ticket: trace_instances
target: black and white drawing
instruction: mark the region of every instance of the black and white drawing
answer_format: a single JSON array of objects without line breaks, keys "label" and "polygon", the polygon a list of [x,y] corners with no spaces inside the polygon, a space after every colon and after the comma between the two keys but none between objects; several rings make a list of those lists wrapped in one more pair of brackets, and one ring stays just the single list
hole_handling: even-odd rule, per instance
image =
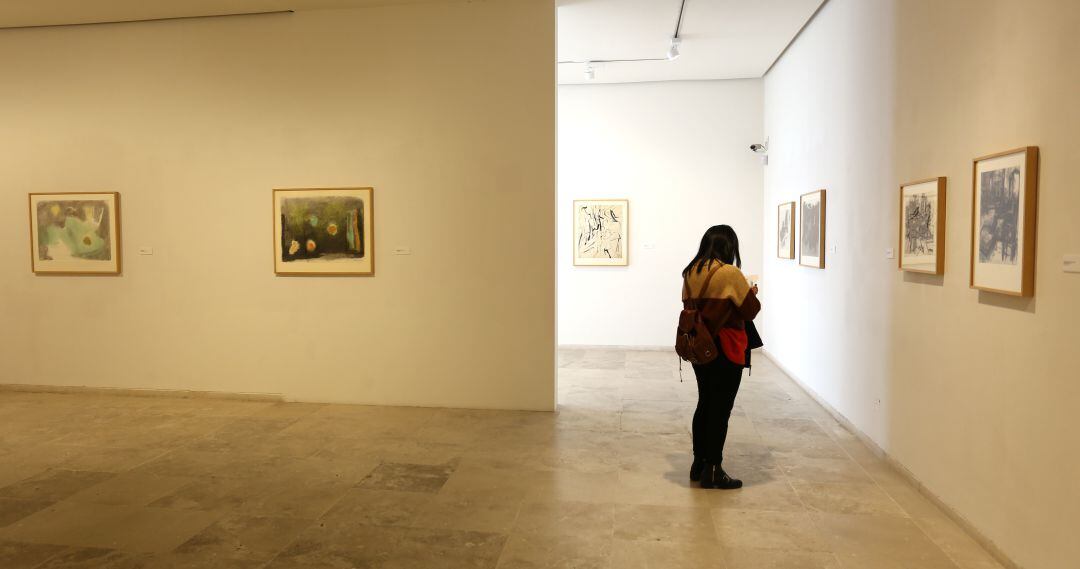
[{"label": "black and white drawing", "polygon": [[936,275],[944,274],[944,252],[946,192],[946,177],[938,177],[907,184],[901,186],[900,216],[899,268],[903,270]]},{"label": "black and white drawing", "polygon": [[1000,169],[982,172],[980,176],[980,196],[978,242],[978,258],[980,263],[1015,266],[1018,262],[1019,250],[1020,204],[1020,188],[1021,172],[1019,167],[1009,167]]},{"label": "black and white drawing", "polygon": [[794,259],[794,236],[793,238],[795,207],[794,201],[778,205],[777,248],[777,257],[784,259]]},{"label": "black and white drawing", "polygon": [[801,251],[803,256],[816,257],[820,256],[820,233],[821,229],[820,224],[820,200],[813,198],[807,197],[802,200],[801,215]]},{"label": "black and white drawing", "polygon": [[799,263],[804,266],[825,269],[825,222],[826,190],[820,190],[802,195],[800,199],[800,234],[799,238],[800,244]]},{"label": "black and white drawing", "polygon": [[936,200],[932,200],[926,193],[905,196],[904,209],[903,213],[904,217],[904,254],[910,256],[931,256],[936,254],[937,243],[936,226]]},{"label": "black and white drawing", "polygon": [[1038,192],[1039,148],[1033,145],[974,159],[973,164],[972,214],[971,223],[971,287],[988,292],[1025,297],[1034,296],[1035,278]]},{"label": "black and white drawing", "polygon": [[624,200],[581,200],[574,203],[574,264],[579,265],[627,265],[628,218],[628,202]]}]

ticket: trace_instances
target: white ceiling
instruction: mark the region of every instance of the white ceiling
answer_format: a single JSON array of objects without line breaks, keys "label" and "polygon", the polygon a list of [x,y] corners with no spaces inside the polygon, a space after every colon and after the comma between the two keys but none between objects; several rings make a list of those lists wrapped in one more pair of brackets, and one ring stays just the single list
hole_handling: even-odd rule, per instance
[{"label": "white ceiling", "polygon": [[[678,17],[680,0],[558,0],[558,58],[560,62],[593,61],[594,79],[586,79],[583,63],[559,63],[559,84],[640,82],[649,81],[755,78],[761,77],[825,0],[686,0],[681,29],[681,56],[673,61],[664,60]],[[605,63],[596,60],[658,58],[662,61],[617,62]]]},{"label": "white ceiling", "polygon": [[[586,79],[583,63],[559,63],[558,70],[559,84],[748,78],[761,76],[825,0],[686,0],[681,30],[681,57],[674,61],[664,59],[677,20],[681,0],[558,0],[558,61],[594,61],[595,79]],[[339,8],[408,3],[469,0],[0,0],[0,28],[123,21],[277,11]],[[601,62],[597,60],[660,58],[661,61]]]},{"label": "white ceiling", "polygon": [[0,28],[128,21],[155,19],[252,13],[288,10],[304,10],[341,8],[440,1],[436,0],[0,0]]}]

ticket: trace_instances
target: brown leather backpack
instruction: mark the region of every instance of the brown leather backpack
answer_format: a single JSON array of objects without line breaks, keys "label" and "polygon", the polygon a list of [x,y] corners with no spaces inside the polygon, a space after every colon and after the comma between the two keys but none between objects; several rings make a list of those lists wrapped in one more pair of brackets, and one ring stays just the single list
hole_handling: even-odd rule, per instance
[{"label": "brown leather backpack", "polygon": [[694,307],[688,308],[684,307],[680,314],[678,323],[675,348],[679,357],[693,364],[701,365],[710,363],[716,359],[719,353],[715,340],[706,325],[701,310],[702,297],[706,292],[714,275],[719,269],[721,265],[717,265],[708,274],[699,294],[695,297],[690,296],[689,279],[684,279],[684,288],[688,300]]}]

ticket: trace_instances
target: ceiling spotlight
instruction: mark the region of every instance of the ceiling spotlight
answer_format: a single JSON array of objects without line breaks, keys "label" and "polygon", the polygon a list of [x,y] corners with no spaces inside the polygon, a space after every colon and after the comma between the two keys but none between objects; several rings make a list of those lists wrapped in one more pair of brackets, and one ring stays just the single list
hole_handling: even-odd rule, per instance
[{"label": "ceiling spotlight", "polygon": [[667,59],[672,61],[676,59],[680,56],[679,49],[681,43],[681,39],[677,37],[671,37],[669,49],[666,55]]},{"label": "ceiling spotlight", "polygon": [[591,80],[595,79],[595,72],[590,61],[585,62],[584,72],[586,79]]}]

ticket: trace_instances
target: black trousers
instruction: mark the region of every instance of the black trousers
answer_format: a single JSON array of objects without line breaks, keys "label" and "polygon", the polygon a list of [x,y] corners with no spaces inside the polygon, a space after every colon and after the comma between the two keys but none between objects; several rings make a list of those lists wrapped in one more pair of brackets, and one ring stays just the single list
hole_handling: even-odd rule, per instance
[{"label": "black trousers", "polygon": [[730,416],[741,382],[743,367],[729,361],[722,354],[710,364],[693,366],[697,380],[699,396],[697,407],[693,419],[693,448],[694,456],[712,464],[721,464],[723,459],[723,451],[727,436]]}]

